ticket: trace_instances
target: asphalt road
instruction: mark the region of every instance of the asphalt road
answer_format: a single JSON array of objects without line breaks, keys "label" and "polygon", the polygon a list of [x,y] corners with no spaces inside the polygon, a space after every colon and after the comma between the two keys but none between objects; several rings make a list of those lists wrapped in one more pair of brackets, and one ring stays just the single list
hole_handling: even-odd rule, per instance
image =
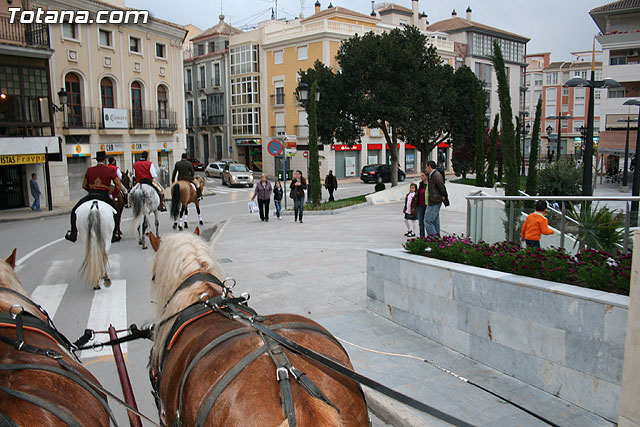
[{"label": "asphalt road", "polygon": [[[68,243],[63,237],[68,227],[68,215],[31,220],[0,223],[0,255],[5,259],[16,246],[18,262],[16,269],[20,280],[36,301],[43,305],[52,316],[57,327],[72,341],[82,335],[85,329],[106,330],[110,323],[118,329],[123,329],[134,323],[140,325],[153,321],[155,305],[151,298],[150,283],[153,254],[152,249],[142,250],[135,239],[129,238],[112,245],[109,256],[113,286],[96,292],[83,282],[78,272],[84,256],[82,243]],[[201,201],[202,214],[205,224],[200,227],[211,235],[216,225],[233,216],[247,214],[247,203],[252,193],[252,188],[233,188],[223,187],[218,178],[207,178],[207,188],[217,192]],[[157,410],[150,392],[147,365],[151,343],[147,341],[136,341],[122,346],[131,380],[140,411],[157,421]],[[110,349],[98,351],[89,350],[80,353],[81,360],[106,388],[121,396],[121,391],[116,369]],[[334,196],[344,198],[372,191],[374,185],[356,182],[342,185]],[[111,405],[120,425],[128,425],[128,419],[124,410],[112,401]],[[171,221],[167,213],[161,213],[160,218],[160,235],[171,232]],[[123,214],[122,229],[126,234],[129,229],[131,210],[127,209]],[[197,225],[197,217],[193,208],[190,212],[190,231]],[[108,341],[108,335],[98,335],[97,340]],[[381,426],[387,425],[375,419],[374,425]]]}]

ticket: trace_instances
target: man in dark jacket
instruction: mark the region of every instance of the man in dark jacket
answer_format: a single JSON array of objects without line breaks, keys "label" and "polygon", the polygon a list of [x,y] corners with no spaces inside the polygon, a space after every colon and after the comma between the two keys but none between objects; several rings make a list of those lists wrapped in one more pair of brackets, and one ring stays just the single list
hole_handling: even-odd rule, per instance
[{"label": "man in dark jacket", "polygon": [[326,176],[324,185],[327,190],[328,190],[330,197],[329,196],[329,201],[334,201],[333,192],[338,189],[338,184],[336,176],[334,175],[333,174],[332,170],[329,170],[329,174]]},{"label": "man in dark jacket", "polygon": [[426,210],[424,222],[427,236],[428,235],[440,234],[440,225],[439,212],[443,201],[447,198],[447,194],[442,175],[436,170],[437,164],[433,161],[428,161],[426,171],[429,177],[428,204]]},{"label": "man in dark jacket", "polygon": [[[187,154],[182,152],[181,160],[175,164],[174,169],[172,176],[172,182],[176,181],[176,174],[178,179],[179,180],[183,180],[192,183],[194,178],[195,172],[193,165],[190,161],[187,160]],[[198,199],[200,199],[202,196],[201,192],[198,186],[195,185]]]}]

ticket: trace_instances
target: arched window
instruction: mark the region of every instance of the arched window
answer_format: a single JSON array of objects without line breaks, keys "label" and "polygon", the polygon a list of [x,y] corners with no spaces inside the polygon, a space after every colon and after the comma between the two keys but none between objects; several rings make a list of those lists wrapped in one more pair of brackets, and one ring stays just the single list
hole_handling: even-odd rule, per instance
[{"label": "arched window", "polygon": [[68,73],[65,77],[65,90],[67,93],[68,98],[67,109],[67,127],[78,127],[82,125],[82,102],[80,78],[76,73]]},{"label": "arched window", "polygon": [[167,91],[165,85],[160,85],[157,89],[158,116],[160,120],[167,119],[168,115],[167,110]]},{"label": "arched window", "polygon": [[133,127],[138,128],[142,128],[143,121],[142,100],[142,88],[140,83],[136,81],[131,84],[131,91],[132,109],[131,114]]},{"label": "arched window", "polygon": [[101,92],[102,108],[114,108],[115,104],[114,99],[114,92],[113,81],[109,78],[106,77],[102,79],[100,84]]}]

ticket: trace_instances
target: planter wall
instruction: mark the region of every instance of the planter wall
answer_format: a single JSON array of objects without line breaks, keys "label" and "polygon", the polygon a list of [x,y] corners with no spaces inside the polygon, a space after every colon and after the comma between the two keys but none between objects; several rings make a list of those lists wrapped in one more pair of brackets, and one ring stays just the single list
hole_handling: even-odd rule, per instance
[{"label": "planter wall", "polygon": [[629,297],[448,262],[409,254],[401,249],[369,250],[367,256],[367,291],[369,308],[381,315],[480,362],[615,422],[617,418],[621,390],[624,349]]}]

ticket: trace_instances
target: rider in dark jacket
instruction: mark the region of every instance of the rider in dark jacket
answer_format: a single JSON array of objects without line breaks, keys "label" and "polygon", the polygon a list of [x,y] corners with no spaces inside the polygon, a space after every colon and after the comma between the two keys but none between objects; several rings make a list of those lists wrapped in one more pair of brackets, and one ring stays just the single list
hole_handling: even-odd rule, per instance
[{"label": "rider in dark jacket", "polygon": [[[194,179],[195,174],[195,170],[192,163],[187,160],[187,154],[183,153],[180,161],[176,162],[172,176],[172,182],[176,181],[176,174],[178,180],[183,180],[192,183]],[[202,196],[200,188],[196,185],[197,197],[200,199]]]}]

